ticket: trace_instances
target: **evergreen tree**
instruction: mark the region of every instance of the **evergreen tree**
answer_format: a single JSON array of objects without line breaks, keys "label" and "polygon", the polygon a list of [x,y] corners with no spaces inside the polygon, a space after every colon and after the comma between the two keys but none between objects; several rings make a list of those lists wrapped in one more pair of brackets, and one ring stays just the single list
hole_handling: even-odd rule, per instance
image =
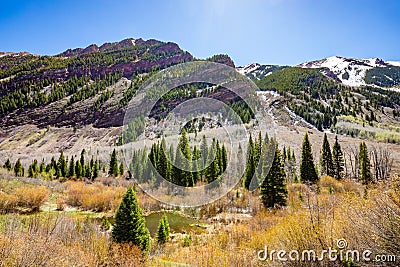
[{"label": "evergreen tree", "polygon": [[92,180],[93,180],[99,176],[99,166],[98,161],[97,159],[94,163],[93,170]]},{"label": "evergreen tree", "polygon": [[332,154],[330,146],[326,133],[325,132],[324,136],[321,153],[320,160],[321,170],[322,168],[322,174],[325,174],[333,177],[334,175],[334,170],[333,165]]},{"label": "evergreen tree", "polygon": [[220,168],[219,164],[220,160],[220,154],[218,151],[217,143],[215,139],[214,137],[211,145],[208,150],[209,156],[208,154],[207,162],[209,162],[209,165],[206,170],[206,179],[208,183],[215,181],[218,177],[220,173]]},{"label": "evergreen tree", "polygon": [[43,158],[39,168],[39,173],[43,173],[45,170],[45,163]]},{"label": "evergreen tree", "polygon": [[281,155],[281,153],[276,144],[275,153],[272,165],[267,175],[261,185],[261,196],[263,204],[267,208],[271,208],[279,206],[285,206],[288,193],[285,182],[286,175]]},{"label": "evergreen tree", "polygon": [[226,149],[224,145],[223,143],[221,151],[222,164],[221,168],[223,173],[226,169],[228,164],[228,161]]},{"label": "evergreen tree", "polygon": [[14,170],[15,176],[22,176],[20,177],[24,176],[24,168],[21,163],[20,159],[18,157],[18,160],[16,162],[14,166]]},{"label": "evergreen tree", "polygon": [[192,156],[193,154],[192,159],[193,163],[192,164],[192,170],[193,180],[194,186],[197,183],[200,177],[200,174],[198,166],[198,161],[200,158],[200,152],[195,145],[193,151]]},{"label": "evergreen tree", "polygon": [[359,157],[360,177],[362,183],[364,184],[368,184],[372,182],[373,182],[373,176],[372,178],[370,159],[368,154],[368,150],[366,145],[364,141],[360,144]]},{"label": "evergreen tree", "polygon": [[28,176],[31,177],[37,177],[37,175],[39,171],[38,161],[35,158],[34,160],[30,166],[29,165],[28,172]]},{"label": "evergreen tree", "polygon": [[116,177],[119,175],[119,169],[118,164],[117,153],[115,149],[114,149],[111,155],[110,161],[109,174]]},{"label": "evergreen tree", "polygon": [[205,135],[203,135],[202,140],[200,146],[200,153],[203,160],[203,165],[201,167],[202,170],[205,170],[206,165],[207,167],[208,148],[207,141]]},{"label": "evergreen tree", "polygon": [[186,130],[182,128],[182,131],[180,139],[178,143],[177,150],[181,151],[184,158],[182,162],[182,166],[185,170],[182,170],[181,185],[189,187],[193,186],[193,178],[191,170],[191,160],[192,162],[191,151],[189,145],[188,139],[186,135]]},{"label": "evergreen tree", "polygon": [[181,166],[184,159],[182,151],[177,147],[176,152],[174,159],[174,164],[172,167],[172,177],[171,179],[174,184],[183,186],[183,179],[184,173],[183,175],[184,170],[182,170],[180,166]]},{"label": "evergreen tree", "polygon": [[9,158],[8,157],[4,165],[2,166],[9,171],[11,171],[12,167],[12,166],[11,162]]},{"label": "evergreen tree", "polygon": [[249,189],[251,181],[255,172],[256,165],[255,164],[254,145],[251,134],[250,133],[249,140],[247,150],[247,158],[245,171],[244,176],[244,185],[246,189]]},{"label": "evergreen tree", "polygon": [[300,178],[302,182],[307,182],[316,183],[318,180],[318,176],[315,167],[312,152],[311,144],[308,137],[308,136],[307,132],[304,137],[303,143],[302,146],[302,156],[300,166]]},{"label": "evergreen tree", "polygon": [[90,165],[85,165],[83,169],[84,169],[84,176],[90,179],[92,175],[92,171],[91,170]]},{"label": "evergreen tree", "polygon": [[335,179],[340,179],[343,177],[344,167],[344,158],[343,153],[341,149],[341,148],[336,135],[335,140],[335,142],[333,148],[332,154],[333,162],[333,177],[337,178]]},{"label": "evergreen tree", "polygon": [[123,162],[121,162],[119,168],[119,172],[122,176],[124,173],[124,166]]},{"label": "evergreen tree", "polygon": [[72,155],[69,163],[68,173],[68,177],[73,177],[75,174],[75,169],[74,158]]},{"label": "evergreen tree", "polygon": [[254,163],[256,168],[257,166],[261,156],[262,143],[262,139],[261,130],[258,134],[258,138],[255,138],[254,144],[253,148],[254,148],[253,152],[254,158]]},{"label": "evergreen tree", "polygon": [[80,162],[78,159],[75,164],[75,173],[77,178],[82,177],[83,175],[82,167]]},{"label": "evergreen tree", "polygon": [[139,205],[137,200],[136,195],[132,187],[129,187],[123,197],[118,209],[115,214],[115,222],[112,229],[112,236],[114,241],[120,243],[127,243],[129,242],[139,247],[143,251],[148,251],[150,244],[150,234],[145,224],[145,220],[142,214],[142,211]]},{"label": "evergreen tree", "polygon": [[62,177],[66,177],[67,175],[67,164],[65,159],[64,156],[63,152],[62,151],[58,160],[58,169],[61,171],[59,171]]},{"label": "evergreen tree", "polygon": [[171,181],[171,168],[170,163],[168,159],[166,154],[167,152],[166,146],[166,142],[164,138],[162,138],[160,146],[158,150],[158,161],[157,170],[161,177],[162,177],[168,181]]},{"label": "evergreen tree", "polygon": [[170,230],[168,220],[166,214],[164,213],[159,222],[158,228],[157,231],[157,239],[158,243],[163,244],[167,242],[169,238]]},{"label": "evergreen tree", "polygon": [[53,156],[51,159],[50,165],[51,169],[53,169],[56,175],[60,172],[59,171],[58,165],[55,159],[54,158]]},{"label": "evergreen tree", "polygon": [[285,145],[283,148],[282,154],[283,152],[283,161],[285,162],[287,158],[286,147]]},{"label": "evergreen tree", "polygon": [[82,149],[80,156],[80,164],[83,169],[85,165],[85,160],[84,155],[86,151],[84,150],[86,149]]}]

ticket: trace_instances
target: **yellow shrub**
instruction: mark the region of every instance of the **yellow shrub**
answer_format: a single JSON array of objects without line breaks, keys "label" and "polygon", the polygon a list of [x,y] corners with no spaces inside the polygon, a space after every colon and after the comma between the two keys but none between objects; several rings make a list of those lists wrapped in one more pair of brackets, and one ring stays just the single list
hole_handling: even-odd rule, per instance
[{"label": "yellow shrub", "polygon": [[79,207],[84,210],[102,211],[111,210],[115,210],[118,206],[124,192],[126,188],[118,187],[105,186],[101,184],[89,185],[85,184],[82,182],[73,182],[68,184],[67,194],[66,199],[66,203],[69,205]]},{"label": "yellow shrub", "polygon": [[6,213],[12,211],[16,206],[18,202],[18,200],[16,196],[8,194],[5,193],[0,191],[0,213]]},{"label": "yellow shrub", "polygon": [[341,193],[344,192],[343,184],[341,182],[330,176],[329,176],[326,175],[321,177],[319,183],[320,187],[328,189],[330,188],[335,192]]},{"label": "yellow shrub", "polygon": [[14,189],[12,194],[15,195],[18,200],[18,206],[29,208],[34,211],[38,211],[41,205],[42,205],[47,201],[49,194],[47,190],[44,186],[35,187],[31,187],[25,186]]}]

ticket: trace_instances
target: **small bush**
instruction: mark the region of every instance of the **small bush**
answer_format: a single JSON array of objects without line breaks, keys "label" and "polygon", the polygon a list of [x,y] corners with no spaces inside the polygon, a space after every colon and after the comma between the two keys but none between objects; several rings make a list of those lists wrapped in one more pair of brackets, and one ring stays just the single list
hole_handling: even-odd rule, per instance
[{"label": "small bush", "polygon": [[340,193],[344,192],[343,184],[339,181],[332,177],[327,175],[322,177],[321,176],[319,183],[320,187],[325,188],[328,190],[330,189],[334,192],[336,192]]},{"label": "small bush", "polygon": [[7,194],[2,192],[0,192],[0,213],[3,214],[10,212],[17,206],[18,200],[14,195]]},{"label": "small bush", "polygon": [[121,187],[115,187],[105,186],[101,184],[87,185],[82,182],[68,182],[67,187],[68,185],[66,200],[66,204],[72,206],[79,207],[83,210],[104,211],[111,210],[115,210],[118,206],[123,194],[125,189]]},{"label": "small bush", "polygon": [[49,194],[47,190],[44,186],[36,187],[31,187],[25,186],[23,187],[15,188],[12,194],[15,195],[18,201],[18,206],[31,209],[33,211],[37,211],[39,210],[41,205],[42,205],[47,201]]}]

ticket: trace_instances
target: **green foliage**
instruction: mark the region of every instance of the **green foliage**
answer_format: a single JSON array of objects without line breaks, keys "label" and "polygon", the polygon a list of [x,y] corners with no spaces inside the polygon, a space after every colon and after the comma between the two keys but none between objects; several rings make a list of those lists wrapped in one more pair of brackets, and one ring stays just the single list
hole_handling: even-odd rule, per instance
[{"label": "green foliage", "polygon": [[335,179],[340,179],[343,177],[344,169],[344,159],[343,152],[342,152],[340,144],[339,144],[337,136],[335,138],[335,142],[333,148],[332,156],[333,162],[333,177],[337,178]]},{"label": "green foliage", "polygon": [[158,228],[157,231],[157,240],[159,244],[163,244],[167,242],[169,238],[170,233],[170,229],[167,217],[165,213],[164,213],[159,222]]},{"label": "green foliage", "polygon": [[192,239],[190,235],[185,235],[184,239],[183,240],[183,247],[189,247],[192,243]]},{"label": "green foliage", "polygon": [[142,212],[137,200],[136,195],[132,187],[129,187],[123,197],[118,209],[115,214],[115,221],[112,230],[112,236],[114,241],[118,243],[130,243],[139,247],[143,251],[148,251],[150,247],[150,235],[149,231],[146,227]]},{"label": "green foliage", "polygon": [[285,182],[286,176],[280,150],[278,148],[276,142],[275,144],[276,148],[274,157],[271,168],[263,181],[261,185],[261,198],[263,203],[266,208],[272,208],[276,207],[285,206],[288,193]]},{"label": "green foliage", "polygon": [[[98,110],[104,102],[112,96],[110,91],[103,92],[106,87],[115,83],[123,74],[120,65],[140,60],[146,63],[143,67],[138,67],[133,71],[136,78],[139,74],[158,71],[161,66],[154,63],[161,59],[167,59],[178,54],[185,54],[180,49],[169,52],[163,50],[158,52],[159,47],[166,44],[162,42],[145,42],[127,47],[114,47],[110,49],[68,57],[37,56],[31,55],[15,56],[11,55],[0,58],[0,79],[9,78],[0,83],[0,115],[7,114],[18,109],[38,107],[61,99],[70,95],[69,104],[71,104],[94,96],[101,91],[101,95],[93,105],[93,110]],[[131,89],[121,101],[124,107],[133,95]],[[173,63],[168,63],[162,67],[167,67]],[[48,85],[51,90],[47,93]]]},{"label": "green foliage", "polygon": [[37,162],[36,158],[29,167],[28,170],[28,177],[37,177],[37,176],[39,172],[38,160]]},{"label": "green foliage", "polygon": [[255,149],[253,140],[251,134],[250,134],[246,153],[247,157],[246,166],[244,176],[244,188],[249,189],[251,181],[253,177],[256,170],[256,167],[258,164],[255,159]]},{"label": "green foliage", "polygon": [[330,145],[325,132],[324,136],[322,148],[321,152],[320,163],[322,171],[322,174],[325,174],[333,177],[334,175],[334,169],[332,155]]},{"label": "green foliage", "polygon": [[373,182],[373,179],[371,171],[371,165],[367,147],[364,141],[360,143],[359,156],[359,160],[360,176],[361,182],[364,184],[368,184]]},{"label": "green foliage", "polygon": [[121,145],[125,143],[129,143],[137,140],[137,138],[143,131],[145,127],[145,119],[143,115],[134,118],[128,122],[127,126],[124,130],[122,134],[122,138]]},{"label": "green foliage", "polygon": [[75,174],[75,166],[74,157],[72,156],[70,160],[68,171],[68,178],[74,176]]},{"label": "green foliage", "polygon": [[119,174],[123,175],[124,173],[124,165],[122,161],[119,166]]},{"label": "green foliage", "polygon": [[302,146],[302,153],[300,167],[300,178],[302,182],[307,183],[305,182],[316,183],[318,180],[318,176],[315,167],[312,152],[311,144],[309,140],[308,134],[306,133],[304,137],[303,143]]},{"label": "green foliage", "polygon": [[12,167],[12,166],[11,162],[9,158],[8,157],[4,165],[2,166],[9,171],[11,171]]},{"label": "green foliage", "polygon": [[118,162],[117,153],[115,149],[114,149],[110,157],[109,170],[109,172],[108,173],[113,176],[116,177],[119,175],[119,171]]},{"label": "green foliage", "polygon": [[14,170],[15,176],[19,176],[20,177],[24,176],[24,168],[21,163],[20,159],[18,157],[18,159],[15,164],[14,166]]},{"label": "green foliage", "polygon": [[370,69],[366,71],[365,78],[364,78],[366,83],[384,87],[395,87],[399,85],[400,83],[400,67],[398,66],[389,66],[387,67],[379,67]]},{"label": "green foliage", "polygon": [[77,178],[78,176],[78,178],[83,176],[83,171],[82,166],[79,160],[77,160],[75,164],[75,174]]},{"label": "green foliage", "polygon": [[67,163],[64,157],[64,155],[62,151],[58,160],[58,168],[60,171],[61,177],[66,177],[67,175]]}]

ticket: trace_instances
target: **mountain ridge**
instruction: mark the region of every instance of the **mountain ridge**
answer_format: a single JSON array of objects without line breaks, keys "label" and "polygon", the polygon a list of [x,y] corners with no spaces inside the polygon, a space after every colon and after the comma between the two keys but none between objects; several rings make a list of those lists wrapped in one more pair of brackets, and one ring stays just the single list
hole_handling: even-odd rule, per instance
[{"label": "mountain ridge", "polygon": [[[34,124],[41,128],[50,126],[57,127],[82,127],[89,125],[100,128],[117,127],[122,125],[126,105],[144,81],[158,71],[179,63],[197,60],[188,52],[181,49],[178,44],[172,42],[128,38],[115,42],[108,42],[101,45],[91,44],[84,48],[68,49],[55,56],[46,56],[34,55],[26,52],[16,53],[0,53],[0,122],[5,130],[21,125]],[[316,128],[321,131],[329,129],[338,133],[351,134],[362,132],[364,125],[389,129],[390,125],[400,127],[397,117],[400,113],[400,95],[397,88],[400,81],[400,63],[378,59],[355,59],[336,56],[303,63],[296,66],[265,65],[256,63],[236,67],[237,71],[255,82],[261,91],[272,92],[275,100],[265,104],[273,116],[285,113],[291,117],[297,116],[306,122],[305,127]],[[168,100],[172,103],[171,107],[187,99],[196,88],[180,88],[179,93]],[[235,68],[234,62],[227,54],[210,56],[207,60],[222,63]],[[218,98],[229,98],[227,92],[214,92]],[[170,103],[165,103],[163,113],[167,112]],[[344,80],[345,73],[350,76]],[[284,118],[279,121],[286,123]]]}]

